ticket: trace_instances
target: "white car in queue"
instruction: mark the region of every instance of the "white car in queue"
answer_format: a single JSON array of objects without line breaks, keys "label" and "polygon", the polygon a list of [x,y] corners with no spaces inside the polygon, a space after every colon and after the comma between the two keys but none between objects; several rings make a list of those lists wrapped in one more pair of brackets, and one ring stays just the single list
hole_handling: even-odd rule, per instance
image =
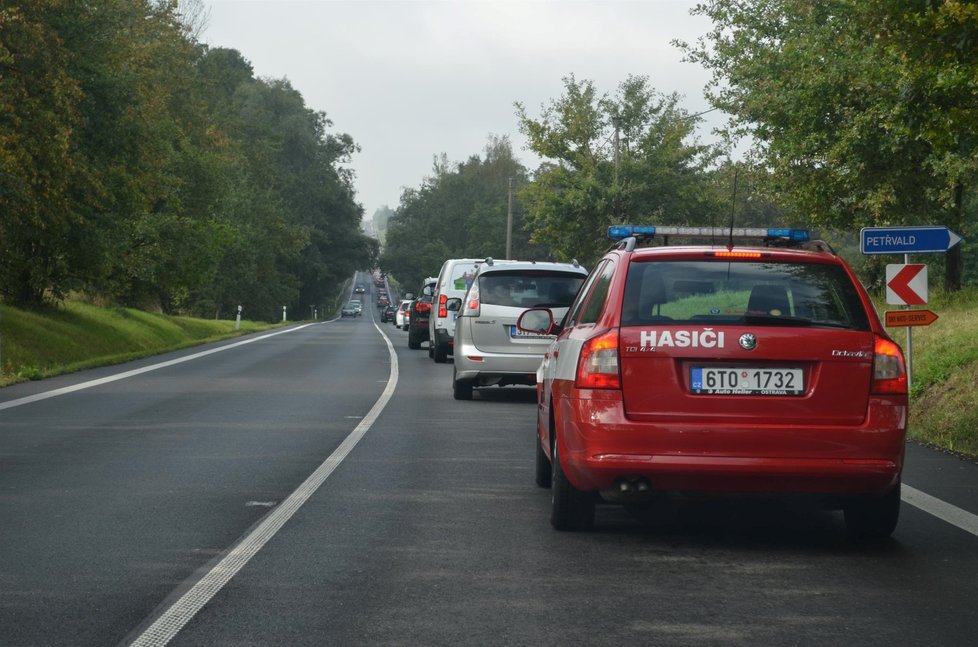
[{"label": "white car in queue", "polygon": [[410,308],[413,299],[402,299],[399,303],[395,316],[395,326],[400,329],[406,331],[408,327]]}]

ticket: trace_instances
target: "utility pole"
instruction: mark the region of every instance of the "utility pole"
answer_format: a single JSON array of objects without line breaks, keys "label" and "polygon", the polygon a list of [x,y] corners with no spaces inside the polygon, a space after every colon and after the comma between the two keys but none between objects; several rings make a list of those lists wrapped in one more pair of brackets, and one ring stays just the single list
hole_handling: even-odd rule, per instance
[{"label": "utility pole", "polygon": [[512,215],[513,193],[513,178],[510,176],[508,183],[508,201],[507,218],[506,241],[506,259],[512,259]]},{"label": "utility pole", "polygon": [[620,160],[620,117],[616,111],[611,118],[612,123],[614,127],[614,173],[613,177],[614,185],[617,189],[618,183]]},{"label": "utility pole", "polygon": [[621,216],[619,182],[620,152],[620,129],[621,119],[616,107],[614,114],[610,117],[614,128],[614,163],[613,186],[615,194],[615,219],[620,220]]}]

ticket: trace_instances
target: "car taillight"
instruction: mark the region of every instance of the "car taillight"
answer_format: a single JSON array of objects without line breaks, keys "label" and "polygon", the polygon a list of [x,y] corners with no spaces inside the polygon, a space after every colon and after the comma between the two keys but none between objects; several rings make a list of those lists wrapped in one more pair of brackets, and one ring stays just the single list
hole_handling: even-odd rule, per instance
[{"label": "car taillight", "polygon": [[448,317],[447,310],[447,295],[442,293],[439,297],[439,302],[438,317],[443,318]]},{"label": "car taillight", "polygon": [[416,305],[416,311],[420,313],[428,313],[432,308],[431,304],[427,302],[421,301]]},{"label": "car taillight", "polygon": [[896,343],[881,337],[876,337],[874,350],[873,379],[871,386],[871,392],[875,394],[904,394],[908,393],[907,376],[904,358],[900,348]]},{"label": "car taillight", "polygon": [[469,289],[462,314],[462,316],[479,317],[481,312],[480,295],[478,282],[474,282]]},{"label": "car taillight", "polygon": [[591,339],[585,342],[580,352],[575,383],[576,388],[599,389],[621,389],[619,366],[619,355],[618,351],[619,337],[618,329],[614,329]]}]

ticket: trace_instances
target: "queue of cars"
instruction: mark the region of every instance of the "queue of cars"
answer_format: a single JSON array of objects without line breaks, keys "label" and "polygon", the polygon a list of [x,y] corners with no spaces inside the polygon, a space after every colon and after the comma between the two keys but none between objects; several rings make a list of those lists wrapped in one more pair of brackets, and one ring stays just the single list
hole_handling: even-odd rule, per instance
[{"label": "queue of cars", "polygon": [[[429,354],[437,363],[453,357],[452,389],[455,399],[470,400],[476,388],[522,384],[536,388],[535,478],[538,485],[551,489],[551,523],[557,530],[581,530],[593,525],[596,503],[642,503],[670,493],[801,498],[831,509],[841,509],[849,535],[858,540],[885,538],[898,523],[908,408],[907,372],[901,348],[889,338],[867,293],[849,266],[827,245],[796,229],[731,229],[628,226],[608,228],[614,244],[589,273],[577,264],[461,259],[446,260],[438,277],[427,278],[409,307],[408,344],[413,350],[428,341]],[[709,241],[679,246],[645,244],[679,237]]]}]

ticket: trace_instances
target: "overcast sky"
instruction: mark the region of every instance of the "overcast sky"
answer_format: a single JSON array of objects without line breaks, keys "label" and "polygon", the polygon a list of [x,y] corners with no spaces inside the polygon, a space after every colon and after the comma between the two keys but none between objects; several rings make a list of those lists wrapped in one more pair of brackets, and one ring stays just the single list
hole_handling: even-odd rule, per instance
[{"label": "overcast sky", "polygon": [[[208,19],[201,38],[211,46],[237,49],[252,63],[257,77],[286,78],[303,96],[309,108],[327,113],[337,132],[349,133],[362,149],[351,163],[357,178],[357,197],[368,217],[385,204],[396,210],[404,187],[416,188],[431,173],[433,157],[444,153],[455,163],[482,152],[490,135],[509,137],[518,158],[532,170],[537,164],[518,128],[514,102],[523,102],[531,116],[540,116],[541,106],[563,94],[562,78],[570,74],[594,81],[599,91],[613,94],[629,74],[649,76],[651,86],[663,93],[677,92],[685,97],[683,107],[693,114],[710,108],[702,94],[709,75],[699,65],[681,62],[682,53],[670,43],[675,37],[691,42],[709,30],[709,20],[688,15],[695,0],[520,0],[204,0]],[[710,114],[698,135],[703,141],[714,141],[709,131],[723,121],[718,112]]]}]

